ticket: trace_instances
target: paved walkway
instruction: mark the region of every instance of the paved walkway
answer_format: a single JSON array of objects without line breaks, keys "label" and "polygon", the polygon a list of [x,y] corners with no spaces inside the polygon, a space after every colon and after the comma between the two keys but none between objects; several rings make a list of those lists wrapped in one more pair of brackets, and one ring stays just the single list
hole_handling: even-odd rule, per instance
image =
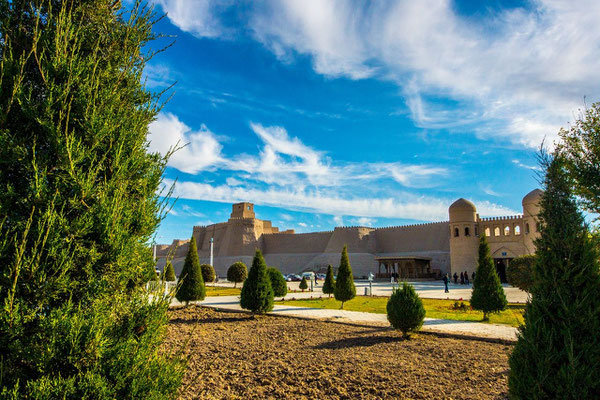
[{"label": "paved walkway", "polygon": [[[450,293],[444,293],[444,289],[442,281],[416,281],[414,282],[409,282],[414,288],[421,298],[446,299],[458,300],[460,299],[467,300],[471,299],[472,285],[449,284],[449,289]],[[509,285],[505,284],[503,285],[507,300],[511,303],[525,303],[528,297],[527,293]],[[399,285],[388,282],[377,281],[372,283],[372,294],[378,296],[391,296],[393,289]],[[365,280],[355,280],[357,294],[363,295],[365,288],[369,287],[369,282]],[[314,290],[313,295],[322,295],[322,281],[319,281],[319,285],[313,287]],[[287,282],[288,288],[298,291],[299,282]],[[217,284],[218,286],[233,287],[232,283],[222,281]],[[299,293],[292,294],[298,298]]]},{"label": "paved walkway", "polygon": [[[426,331],[480,338],[500,340],[512,342],[516,340],[517,329],[509,326],[483,323],[426,318],[422,330]],[[290,316],[313,319],[318,319],[350,323],[382,325],[390,325],[385,314],[381,314],[341,310],[323,309],[282,305],[275,305],[274,310],[269,314]],[[195,303],[208,307],[231,310],[242,311],[238,296],[222,296],[218,297],[208,297],[203,301]],[[307,298],[317,293],[293,293],[287,295],[285,299],[298,298]],[[171,306],[181,305],[174,298]]]}]

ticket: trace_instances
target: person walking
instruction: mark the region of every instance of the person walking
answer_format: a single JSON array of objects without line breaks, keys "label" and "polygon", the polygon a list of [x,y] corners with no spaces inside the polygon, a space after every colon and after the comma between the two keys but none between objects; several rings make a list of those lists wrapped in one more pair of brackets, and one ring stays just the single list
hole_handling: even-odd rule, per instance
[{"label": "person walking", "polygon": [[447,273],[446,273],[443,278],[444,285],[445,289],[445,293],[449,293],[448,282],[449,282],[449,278]]},{"label": "person walking", "polygon": [[465,280],[465,284],[469,285],[469,276],[466,270],[464,273]]},{"label": "person walking", "polygon": [[454,280],[454,284],[458,284],[458,274],[455,272],[453,276]]},{"label": "person walking", "polygon": [[476,275],[475,270],[472,274],[471,279],[472,277],[471,281],[474,282],[475,278],[475,273]]},{"label": "person walking", "polygon": [[464,285],[465,281],[464,276],[464,274],[465,273],[461,272],[460,277],[460,284],[463,285]]}]

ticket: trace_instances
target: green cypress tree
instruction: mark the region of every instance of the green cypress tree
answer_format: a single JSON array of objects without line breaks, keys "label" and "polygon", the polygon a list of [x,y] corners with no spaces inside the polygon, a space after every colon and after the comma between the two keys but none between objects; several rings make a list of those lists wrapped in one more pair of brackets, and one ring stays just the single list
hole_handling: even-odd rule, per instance
[{"label": "green cypress tree", "polygon": [[147,128],[158,112],[157,97],[145,89],[141,82],[152,39],[152,11],[134,5],[129,11],[113,0],[81,1],[0,1],[0,305],[0,397],[25,399],[76,398],[112,399],[119,398],[174,398],[181,379],[184,364],[167,353],[158,352],[165,334],[169,300],[160,296],[150,297],[144,286],[155,266],[149,242],[161,220],[165,204],[158,195],[167,158],[147,153]]},{"label": "green cypress tree", "polygon": [[333,269],[331,265],[328,265],[328,267],[325,280],[323,284],[323,288],[322,289],[324,294],[329,294],[329,298],[334,293],[335,287],[335,282],[334,278]]},{"label": "green cypress tree", "polygon": [[234,283],[234,288],[237,287],[237,283],[244,282],[248,275],[248,271],[246,266],[243,262],[239,261],[229,266],[227,273],[227,280]]},{"label": "green cypress tree", "polygon": [[536,259],[535,255],[524,255],[511,260],[506,272],[507,274],[507,279],[510,285],[517,287],[523,291],[530,292],[533,281],[533,268]]},{"label": "green cypress tree", "polygon": [[531,301],[527,304],[518,340],[510,357],[509,396],[515,399],[582,399],[600,398],[600,283],[598,252],[589,238],[588,230],[571,191],[569,179],[565,174],[562,157],[556,154],[552,157],[542,154],[541,160],[546,172],[544,183],[545,189],[540,201],[541,211],[539,216],[540,236],[536,242],[537,258],[534,268],[534,281],[531,291]]},{"label": "green cypress tree", "polygon": [[281,272],[277,269],[273,267],[269,267],[267,270],[270,280],[272,288],[273,288],[274,296],[279,297],[284,297],[287,293],[287,283]]},{"label": "green cypress tree", "polygon": [[506,309],[507,304],[507,299],[491,257],[488,243],[485,235],[481,235],[479,246],[479,258],[470,302],[472,307],[477,310],[484,312],[483,319],[485,321],[489,320],[489,313],[498,312]]},{"label": "green cypress tree", "polygon": [[274,295],[270,280],[267,274],[267,268],[264,259],[260,250],[256,250],[252,265],[248,274],[248,278],[244,282],[241,292],[241,297],[240,304],[242,308],[250,310],[254,313],[263,314],[273,309]]},{"label": "green cypress tree", "polygon": [[417,332],[423,324],[426,312],[424,307],[422,301],[412,286],[404,282],[402,287],[394,290],[386,305],[387,316],[388,320],[394,328],[402,331],[404,337],[408,338],[412,332]]},{"label": "green cypress tree", "polygon": [[342,253],[335,286],[334,295],[335,299],[342,302],[341,309],[343,309],[344,302],[353,299],[356,295],[356,290],[353,279],[352,270],[349,262],[347,250],[347,246],[344,246]]},{"label": "green cypress tree", "polygon": [[216,277],[216,274],[214,269],[212,265],[207,264],[203,264],[200,266],[203,279],[205,283],[214,282]]},{"label": "green cypress tree", "polygon": [[188,250],[180,276],[180,285],[177,291],[176,296],[177,300],[181,302],[185,302],[186,306],[192,301],[204,300],[206,294],[206,290],[199,261],[195,239],[192,235]]},{"label": "green cypress tree", "polygon": [[172,264],[169,260],[165,266],[163,273],[164,277],[164,280],[169,282],[176,281],[176,278]]},{"label": "green cypress tree", "polygon": [[302,277],[301,281],[299,285],[299,287],[304,293],[304,290],[308,289],[308,285],[305,277]]}]

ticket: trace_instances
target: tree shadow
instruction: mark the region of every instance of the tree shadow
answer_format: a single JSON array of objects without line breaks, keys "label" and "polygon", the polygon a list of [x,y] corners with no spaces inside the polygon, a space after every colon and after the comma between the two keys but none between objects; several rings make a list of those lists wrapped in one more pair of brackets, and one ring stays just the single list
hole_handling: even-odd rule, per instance
[{"label": "tree shadow", "polygon": [[180,318],[174,318],[169,321],[169,323],[174,325],[178,324],[183,325],[202,324],[219,323],[231,323],[247,321],[251,321],[255,319],[252,315],[245,317],[221,317],[199,318],[192,318],[188,319]]},{"label": "tree shadow", "polygon": [[380,344],[398,343],[407,340],[399,336],[371,336],[367,337],[361,336],[363,337],[358,337],[346,338],[329,342],[327,342],[314,346],[314,349],[329,349],[333,350],[338,349],[358,347],[368,347]]}]

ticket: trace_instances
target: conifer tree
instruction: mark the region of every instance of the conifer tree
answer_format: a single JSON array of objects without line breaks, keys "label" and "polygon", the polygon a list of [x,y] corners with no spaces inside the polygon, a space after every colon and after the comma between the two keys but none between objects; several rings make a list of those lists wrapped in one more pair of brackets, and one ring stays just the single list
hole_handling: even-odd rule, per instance
[{"label": "conifer tree", "polygon": [[239,261],[229,266],[227,273],[227,280],[234,283],[234,288],[237,287],[237,283],[244,282],[248,275],[248,271],[246,266],[243,262]]},{"label": "conifer tree", "polygon": [[187,307],[190,301],[204,300],[206,294],[206,290],[199,261],[195,239],[192,235],[188,250],[180,276],[180,281],[181,283],[177,291],[176,295],[177,301],[184,302]]},{"label": "conifer tree", "polygon": [[342,302],[341,309],[343,309],[344,302],[353,299],[356,295],[356,290],[353,279],[352,270],[349,262],[347,250],[347,246],[344,246],[342,253],[336,281],[335,285],[334,294],[335,299]]},{"label": "conifer tree", "polygon": [[270,280],[267,274],[267,266],[260,250],[256,250],[252,265],[248,274],[248,278],[244,282],[241,292],[241,297],[240,304],[242,308],[247,309],[258,314],[263,314],[273,309],[274,295]]},{"label": "conifer tree", "polygon": [[279,297],[284,297],[287,293],[287,284],[285,279],[282,274],[278,269],[270,266],[267,270],[270,280],[272,288],[273,288],[274,296]]},{"label": "conifer tree", "polygon": [[335,287],[335,282],[334,278],[333,269],[331,265],[328,265],[328,267],[325,279],[322,290],[324,294],[329,294],[329,298],[334,293]]},{"label": "conifer tree", "polygon": [[164,276],[164,280],[169,282],[176,281],[176,277],[174,271],[173,264],[169,261],[168,261],[165,266],[163,274]]},{"label": "conifer tree", "polygon": [[573,196],[560,153],[552,156],[541,154],[541,163],[545,170],[544,191],[540,200],[541,211],[539,216],[540,236],[536,242],[537,258],[534,267],[534,281],[531,290],[531,301],[525,306],[524,323],[520,328],[518,340],[510,357],[509,396],[515,399],[585,399],[598,398],[600,391],[600,282],[597,250],[591,242],[586,225]]},{"label": "conifer tree", "polygon": [[422,301],[412,286],[404,282],[402,288],[395,289],[390,297],[386,306],[387,316],[388,320],[394,328],[402,331],[404,337],[408,338],[412,332],[417,332],[423,324],[426,312],[424,307]]},{"label": "conifer tree", "polygon": [[484,312],[483,319],[485,321],[489,320],[489,313],[499,312],[505,309],[508,303],[502,286],[490,254],[489,246],[485,234],[480,236],[479,251],[479,258],[470,302],[472,307],[477,310]]},{"label": "conifer tree", "polygon": [[307,281],[305,277],[302,277],[301,281],[299,285],[299,287],[304,293],[304,290],[308,289],[308,286]]},{"label": "conifer tree", "polygon": [[165,333],[169,300],[159,295],[150,298],[144,286],[155,267],[149,243],[162,217],[164,203],[158,195],[167,158],[147,152],[148,125],[158,113],[157,96],[147,91],[141,82],[145,63],[152,57],[152,10],[135,5],[127,11],[115,0],[77,1],[0,1],[0,305],[0,398],[60,399],[173,398],[181,379],[183,364],[168,353],[158,352]]},{"label": "conifer tree", "polygon": [[214,268],[214,267],[208,264],[203,264],[200,266],[203,279],[205,283],[215,282],[216,274]]}]

